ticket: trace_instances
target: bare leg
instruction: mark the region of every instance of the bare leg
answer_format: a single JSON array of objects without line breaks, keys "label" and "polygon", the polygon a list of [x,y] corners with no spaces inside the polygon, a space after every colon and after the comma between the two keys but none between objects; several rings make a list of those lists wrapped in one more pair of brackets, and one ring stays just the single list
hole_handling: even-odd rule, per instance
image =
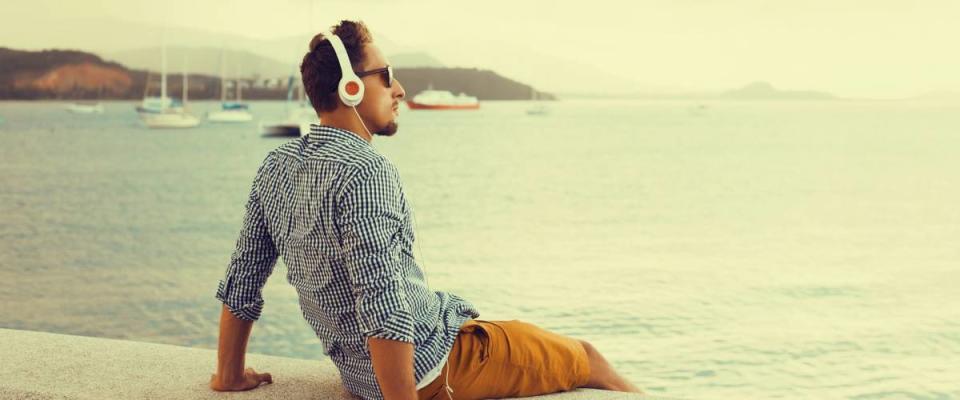
[{"label": "bare leg", "polygon": [[585,341],[580,341],[588,356],[591,371],[590,378],[584,387],[625,392],[630,392],[643,393],[640,389],[619,375],[606,360],[592,345]]}]

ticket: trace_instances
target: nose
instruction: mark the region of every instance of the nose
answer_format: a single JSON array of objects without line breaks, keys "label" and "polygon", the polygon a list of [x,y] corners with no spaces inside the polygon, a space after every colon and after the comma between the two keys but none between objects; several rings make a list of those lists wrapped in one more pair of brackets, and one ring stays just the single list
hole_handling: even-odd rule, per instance
[{"label": "nose", "polygon": [[394,83],[395,83],[394,88],[395,88],[394,92],[394,96],[401,99],[405,97],[405,91],[402,85],[399,80],[395,80]]}]

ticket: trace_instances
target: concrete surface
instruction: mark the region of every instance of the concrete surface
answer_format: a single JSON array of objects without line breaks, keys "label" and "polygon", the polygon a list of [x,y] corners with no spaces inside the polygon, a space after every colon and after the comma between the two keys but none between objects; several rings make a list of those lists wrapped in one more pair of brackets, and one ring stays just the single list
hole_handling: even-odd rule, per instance
[{"label": "concrete surface", "polygon": [[[0,329],[0,399],[267,399],[356,399],[341,386],[337,369],[329,360],[303,360],[254,354],[247,354],[247,366],[272,374],[275,383],[247,392],[219,393],[211,390],[207,385],[211,374],[215,371],[216,351],[175,346],[17,330]],[[651,396],[583,389],[576,391],[529,398],[546,400],[625,399],[656,399]]]}]

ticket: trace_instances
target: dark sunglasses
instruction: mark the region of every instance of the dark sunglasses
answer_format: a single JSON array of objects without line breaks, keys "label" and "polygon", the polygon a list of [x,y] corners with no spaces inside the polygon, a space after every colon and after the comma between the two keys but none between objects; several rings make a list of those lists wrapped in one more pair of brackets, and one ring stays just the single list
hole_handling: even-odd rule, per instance
[{"label": "dark sunglasses", "polygon": [[390,88],[395,80],[394,73],[392,67],[388,65],[387,67],[366,71],[356,73],[358,77],[364,77],[370,75],[377,74],[381,74],[385,82],[386,87]]}]

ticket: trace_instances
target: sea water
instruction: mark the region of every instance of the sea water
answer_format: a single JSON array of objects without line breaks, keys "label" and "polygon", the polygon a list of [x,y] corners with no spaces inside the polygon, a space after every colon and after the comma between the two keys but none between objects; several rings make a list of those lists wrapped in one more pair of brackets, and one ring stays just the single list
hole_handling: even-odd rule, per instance
[{"label": "sea water", "polygon": [[[547,103],[547,115],[527,115],[530,102],[484,102],[479,111],[402,111],[398,135],[373,141],[397,166],[416,216],[417,254],[433,288],[453,292],[476,304],[484,319],[519,319],[593,343],[621,373],[651,394],[697,399],[763,398],[960,399],[960,108],[960,104],[867,101],[769,102],[568,100]],[[253,175],[266,154],[285,140],[261,138],[256,122],[237,125],[205,123],[194,130],[147,130],[138,123],[132,102],[107,102],[104,115],[74,115],[57,102],[2,102],[0,110],[0,318],[0,327],[216,348],[220,305],[213,296],[236,241]],[[323,359],[320,343],[303,319],[281,261],[264,291],[265,309],[252,334],[248,351],[308,359]],[[252,102],[255,119],[279,119],[285,111],[283,102]],[[218,108],[215,102],[191,103],[197,115]]]}]

